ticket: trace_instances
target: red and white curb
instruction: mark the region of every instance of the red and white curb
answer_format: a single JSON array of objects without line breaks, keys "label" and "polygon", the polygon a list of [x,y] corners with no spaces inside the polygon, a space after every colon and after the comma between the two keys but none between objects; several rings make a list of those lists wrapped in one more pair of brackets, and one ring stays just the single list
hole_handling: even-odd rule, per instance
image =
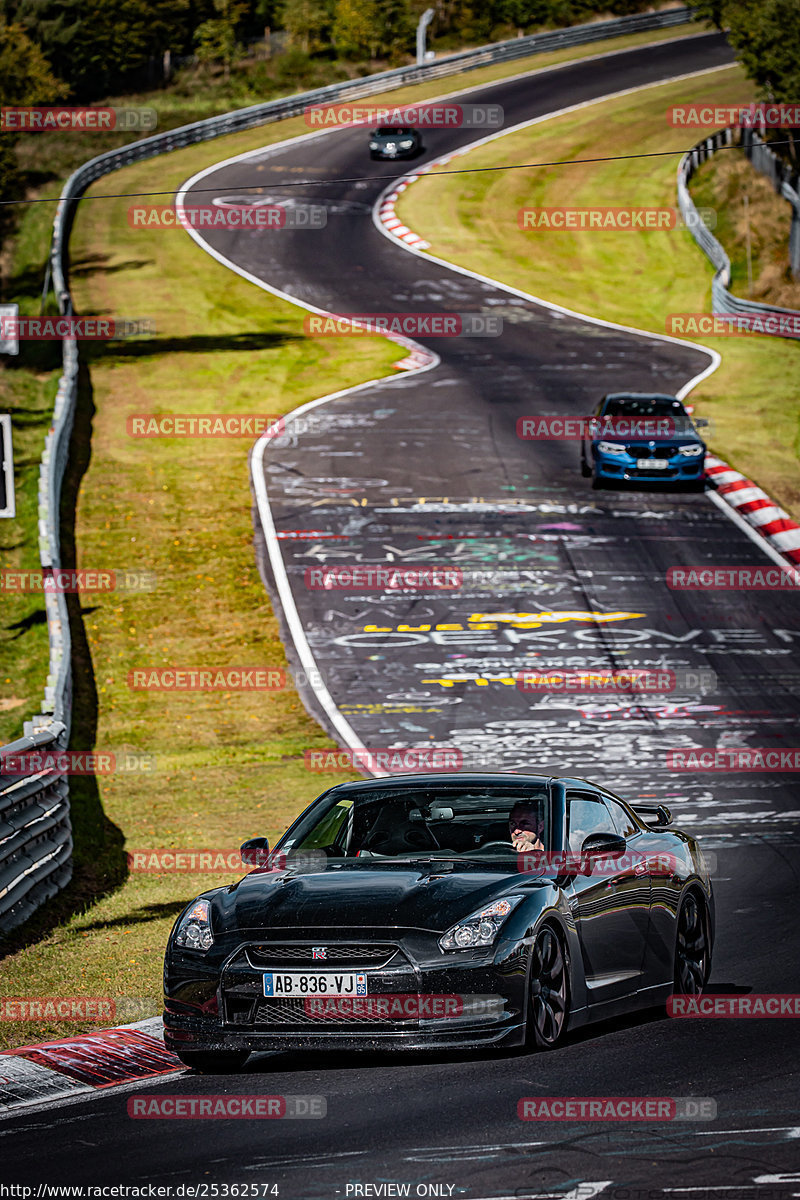
[{"label": "red and white curb", "polygon": [[706,474],[708,481],[716,490],[718,495],[768,543],[792,564],[800,563],[800,526],[755,483],[723,461],[711,455],[706,455]]},{"label": "red and white curb", "polygon": [[394,369],[401,370],[415,371],[423,367],[436,364],[437,356],[421,347],[417,345],[406,357],[391,364]]},{"label": "red and white curb", "polygon": [[429,248],[431,244],[409,229],[396,215],[395,206],[402,192],[420,177],[416,174],[407,177],[385,196],[378,210],[378,219],[387,231],[394,237],[406,244],[421,250]]},{"label": "red and white curb", "polygon": [[164,1046],[162,1019],[157,1017],[126,1026],[97,1030],[50,1042],[21,1047],[0,1053],[0,1115],[45,1101],[88,1095],[107,1087],[136,1081],[185,1069],[175,1055]]}]

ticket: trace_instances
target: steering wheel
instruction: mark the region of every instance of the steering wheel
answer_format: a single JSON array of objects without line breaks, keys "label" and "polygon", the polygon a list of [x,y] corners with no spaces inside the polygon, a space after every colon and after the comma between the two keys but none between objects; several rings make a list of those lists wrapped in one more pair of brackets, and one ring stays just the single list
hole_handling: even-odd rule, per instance
[{"label": "steering wheel", "polygon": [[409,829],[404,836],[404,841],[410,848],[421,849],[436,849],[440,851],[441,847],[435,836],[429,828],[425,827],[417,829]]},{"label": "steering wheel", "polygon": [[496,840],[484,844],[470,853],[475,853],[480,854],[488,850],[495,849],[499,847],[506,851],[516,852],[511,842]]}]

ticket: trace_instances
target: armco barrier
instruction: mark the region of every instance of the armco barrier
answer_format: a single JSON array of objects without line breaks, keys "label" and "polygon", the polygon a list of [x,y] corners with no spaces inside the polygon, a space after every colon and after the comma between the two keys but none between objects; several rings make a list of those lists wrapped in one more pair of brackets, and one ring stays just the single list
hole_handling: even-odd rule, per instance
[{"label": "armco barrier", "polygon": [[[737,297],[728,290],[731,282],[730,259],[722,246],[701,221],[689,192],[688,184],[697,167],[721,149],[734,145],[734,130],[729,128],[704,139],[682,158],[678,167],[677,192],[680,210],[695,239],[716,269],[712,282],[712,312],[723,314],[736,314],[798,316],[794,311]],[[791,203],[793,215],[790,236],[790,252],[800,260],[800,196],[782,176],[779,191]],[[767,162],[765,153],[776,158],[752,131],[744,131],[743,146],[752,151],[754,145],[758,147],[759,160],[754,165],[763,170]],[[770,163],[768,172],[776,183],[775,166]]]},{"label": "armco barrier", "polygon": [[[67,246],[76,203],[93,181],[122,167],[170,151],[300,114],[308,107],[343,102],[501,62],[632,33],[669,28],[691,21],[692,9],[683,7],[660,13],[640,14],[533,35],[453,55],[426,65],[404,67],[245,108],[149,137],[93,158],[72,174],[64,186],[54,221],[51,261],[53,285],[61,314],[73,312],[67,275]],[[15,927],[70,879],[71,832],[66,778],[43,775],[11,780],[0,775],[0,934]],[[40,470],[39,499],[39,545],[42,566],[61,567],[58,522],[61,491],[77,397],[78,353],[75,339],[63,340],[63,370]],[[71,718],[71,672],[69,622],[64,594],[45,594],[50,646],[50,664],[42,712],[25,724],[25,739],[0,748],[0,756],[36,746],[67,747]]]}]

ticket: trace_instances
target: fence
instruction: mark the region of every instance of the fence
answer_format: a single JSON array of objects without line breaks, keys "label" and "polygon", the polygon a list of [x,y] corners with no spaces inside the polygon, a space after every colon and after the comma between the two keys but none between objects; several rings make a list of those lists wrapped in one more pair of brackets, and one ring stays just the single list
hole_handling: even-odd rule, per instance
[{"label": "fence", "polygon": [[[77,202],[93,181],[124,166],[180,148],[300,114],[308,107],[356,99],[399,87],[463,72],[488,64],[522,58],[550,50],[589,43],[636,32],[671,28],[692,20],[690,7],[660,13],[640,14],[528,36],[450,56],[426,65],[403,67],[234,111],[140,140],[91,159],[71,175],[64,186],[54,221],[51,261],[53,285],[61,314],[72,314],[66,263],[69,234]],[[50,771],[22,778],[0,775],[0,933],[11,930],[71,879],[71,840],[67,780]],[[79,353],[74,339],[64,339],[63,370],[40,469],[39,500],[39,546],[42,566],[60,567],[59,505],[77,397]],[[25,723],[25,739],[0,748],[0,757],[32,748],[64,749],[69,742],[72,685],[68,615],[64,594],[45,594],[50,647],[50,664],[42,712]]]},{"label": "fence", "polygon": [[[742,315],[796,317],[800,315],[790,310],[737,297],[730,292],[731,272],[730,259],[723,247],[701,221],[689,192],[688,184],[698,166],[709,159],[719,150],[734,145],[734,130],[729,128],[704,139],[683,157],[678,168],[677,191],[680,210],[694,237],[716,269],[712,282],[712,309],[714,313]],[[790,232],[790,259],[794,275],[800,274],[800,198],[789,182],[789,178],[776,156],[752,130],[743,130],[743,145],[757,168],[770,176],[777,189],[792,205],[792,220]]]}]

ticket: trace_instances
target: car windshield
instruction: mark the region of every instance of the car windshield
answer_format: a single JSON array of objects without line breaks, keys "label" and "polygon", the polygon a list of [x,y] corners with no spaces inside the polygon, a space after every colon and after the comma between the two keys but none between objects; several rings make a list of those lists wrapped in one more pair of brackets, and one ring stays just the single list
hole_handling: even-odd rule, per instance
[{"label": "car windshield", "polygon": [[380,127],[377,131],[378,136],[411,136],[412,130],[408,128],[398,127]]},{"label": "car windshield", "polygon": [[602,411],[605,416],[642,416],[681,415],[685,413],[683,405],[680,401],[672,397],[664,396],[620,396],[608,398]]},{"label": "car windshield", "polygon": [[422,788],[393,788],[388,785],[346,793],[332,792],[309,811],[278,849],[286,851],[323,851],[328,859],[362,863],[430,859],[464,860],[515,859],[521,849],[547,849],[549,844],[549,805],[545,786],[438,786],[434,783]]},{"label": "car windshield", "polygon": [[[685,433],[694,431],[691,421],[682,403],[674,397],[666,396],[620,396],[608,397],[601,409],[600,419],[605,420],[621,418],[625,421],[641,418],[670,418],[668,425],[668,433]],[[637,431],[632,430],[635,437]]]}]

